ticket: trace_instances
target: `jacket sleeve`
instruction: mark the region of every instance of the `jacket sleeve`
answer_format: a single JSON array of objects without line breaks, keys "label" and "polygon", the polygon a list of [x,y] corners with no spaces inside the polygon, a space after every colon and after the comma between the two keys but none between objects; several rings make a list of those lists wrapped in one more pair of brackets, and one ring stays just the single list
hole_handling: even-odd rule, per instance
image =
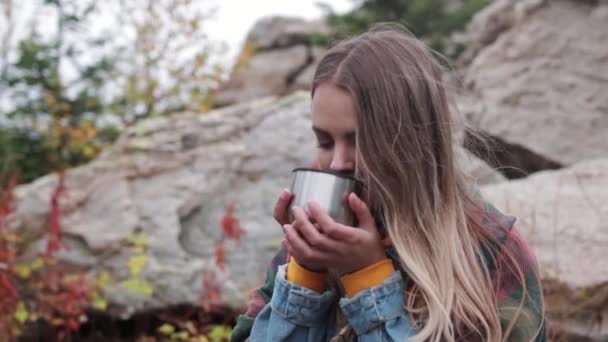
[{"label": "jacket sleeve", "polygon": [[[336,295],[331,289],[321,293],[309,289],[287,280],[285,275],[288,265],[279,266],[272,299],[264,308],[253,324],[250,341],[325,341],[332,337],[335,331],[333,327],[334,322],[331,318],[330,312],[332,305],[337,299]],[[344,297],[339,300],[339,304],[346,318],[357,335],[359,341],[365,342],[386,341],[405,341],[415,334],[404,307],[403,281],[399,272],[393,272],[390,276],[384,279],[381,283],[374,286],[358,290],[357,294],[351,298]]]},{"label": "jacket sleeve", "polygon": [[248,340],[255,318],[269,301],[273,294],[274,284],[279,265],[285,264],[289,258],[288,254],[284,246],[282,244],[280,248],[272,259],[266,270],[266,276],[264,284],[258,289],[253,292],[247,307],[246,312],[238,317],[237,322],[233,330],[230,338],[230,342],[243,342]]},{"label": "jacket sleeve", "polygon": [[255,342],[267,341],[272,342],[285,341],[302,342],[325,341],[327,337],[327,329],[330,315],[329,314],[332,305],[337,299],[334,290],[326,290],[322,294],[291,282],[286,279],[287,264],[278,267],[273,294],[269,302],[261,311],[255,319],[251,332],[250,341]]},{"label": "jacket sleeve", "polygon": [[[500,277],[498,297],[499,301],[499,313],[503,330],[508,336],[508,342],[526,342],[530,341],[541,342],[547,341],[547,330],[543,304],[540,276],[535,256],[514,226],[507,236],[501,251],[510,251],[516,262],[521,274],[516,273],[517,268],[509,267],[504,253],[499,253],[496,260],[500,268]],[[521,276],[525,279],[522,283]]]},{"label": "jacket sleeve", "polygon": [[344,297],[340,299],[340,306],[343,312],[357,336],[359,342],[390,341],[406,341],[416,333],[410,322],[409,317],[404,307],[404,283],[399,272],[395,271],[380,284],[363,290],[359,292],[351,298]]}]

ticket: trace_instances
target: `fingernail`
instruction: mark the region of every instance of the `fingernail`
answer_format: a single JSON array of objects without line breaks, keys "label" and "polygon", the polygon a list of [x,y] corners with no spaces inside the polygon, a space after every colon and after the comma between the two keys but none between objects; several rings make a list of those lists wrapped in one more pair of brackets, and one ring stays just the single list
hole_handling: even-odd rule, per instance
[{"label": "fingernail", "polygon": [[283,191],[281,193],[280,197],[283,199],[288,199],[290,197],[290,193],[289,190],[285,189],[283,189]]},{"label": "fingernail", "polygon": [[316,204],[313,202],[308,202],[306,205],[307,212],[308,214],[312,214],[312,211],[316,210]]},{"label": "fingernail", "polygon": [[353,198],[354,196],[355,201],[358,205],[362,205],[363,201],[358,197],[356,193],[352,192]]},{"label": "fingernail", "polygon": [[287,225],[288,224],[282,226],[282,228],[284,233],[286,233]]}]

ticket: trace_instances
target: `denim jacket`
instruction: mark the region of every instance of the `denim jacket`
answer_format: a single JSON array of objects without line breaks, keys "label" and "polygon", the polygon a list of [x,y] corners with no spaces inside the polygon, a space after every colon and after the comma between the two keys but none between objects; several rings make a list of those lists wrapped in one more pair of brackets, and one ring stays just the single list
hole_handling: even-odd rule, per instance
[{"label": "denim jacket", "polygon": [[[279,266],[275,279],[273,294],[270,300],[263,308],[255,319],[249,339],[250,342],[267,341],[271,342],[281,341],[308,342],[329,341],[335,333],[331,310],[338,296],[335,290],[329,288],[322,293],[303,287],[287,280],[286,275],[287,264]],[[400,272],[396,271],[380,284],[361,291],[351,298],[344,297],[339,299],[338,303],[357,336],[359,341],[365,342],[394,341],[406,341],[415,333],[404,307],[404,284]]]}]

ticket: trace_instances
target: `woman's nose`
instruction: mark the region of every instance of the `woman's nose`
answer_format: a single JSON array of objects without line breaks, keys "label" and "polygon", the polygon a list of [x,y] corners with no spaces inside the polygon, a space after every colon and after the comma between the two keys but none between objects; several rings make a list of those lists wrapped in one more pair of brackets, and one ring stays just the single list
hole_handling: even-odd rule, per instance
[{"label": "woman's nose", "polygon": [[333,155],[332,160],[330,165],[330,169],[334,171],[343,172],[350,171],[354,170],[354,160],[346,152],[342,150],[336,149]]}]

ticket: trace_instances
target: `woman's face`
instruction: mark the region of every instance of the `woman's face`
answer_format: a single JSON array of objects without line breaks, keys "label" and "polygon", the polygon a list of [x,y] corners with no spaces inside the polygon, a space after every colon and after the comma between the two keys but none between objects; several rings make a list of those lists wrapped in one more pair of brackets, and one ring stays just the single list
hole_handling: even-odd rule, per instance
[{"label": "woman's face", "polygon": [[336,171],[343,172],[352,175],[355,169],[355,149],[357,121],[356,109],[354,100],[348,92],[328,82],[320,84],[316,89],[312,101],[312,128],[316,136],[317,142],[317,159],[321,168]]}]

